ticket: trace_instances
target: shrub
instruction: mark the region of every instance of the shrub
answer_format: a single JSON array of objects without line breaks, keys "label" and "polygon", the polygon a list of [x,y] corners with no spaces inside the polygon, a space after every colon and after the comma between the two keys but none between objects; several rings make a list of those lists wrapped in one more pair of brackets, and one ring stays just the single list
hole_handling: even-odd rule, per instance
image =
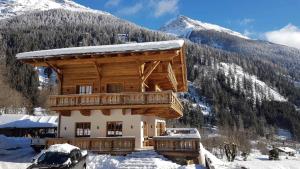
[{"label": "shrub", "polygon": [[279,160],[279,153],[277,149],[273,148],[273,149],[269,151],[269,160]]}]

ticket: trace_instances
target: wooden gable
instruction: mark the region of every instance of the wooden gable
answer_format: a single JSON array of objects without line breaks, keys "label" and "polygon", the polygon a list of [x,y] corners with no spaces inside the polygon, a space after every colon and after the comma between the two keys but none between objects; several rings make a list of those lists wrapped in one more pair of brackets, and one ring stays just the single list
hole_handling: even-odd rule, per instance
[{"label": "wooden gable", "polygon": [[187,82],[186,71],[185,54],[183,46],[171,49],[163,50],[159,49],[147,51],[126,51],[98,53],[78,53],[50,56],[52,55],[41,57],[29,57],[17,58],[23,62],[36,66],[44,66],[51,67],[58,75],[62,88],[60,93],[68,94],[72,94],[76,93],[76,85],[87,85],[92,86],[95,93],[105,92],[108,83],[116,83],[123,84],[124,92],[139,92],[143,90],[141,86],[146,86],[146,91],[153,87],[151,86],[159,85],[162,90],[172,90],[182,92],[187,91]]}]

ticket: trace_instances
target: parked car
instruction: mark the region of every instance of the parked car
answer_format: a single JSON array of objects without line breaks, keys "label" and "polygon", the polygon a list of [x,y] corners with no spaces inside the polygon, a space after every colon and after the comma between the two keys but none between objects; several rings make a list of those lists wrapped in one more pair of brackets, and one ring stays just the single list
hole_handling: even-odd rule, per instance
[{"label": "parked car", "polygon": [[46,133],[44,134],[43,134],[38,137],[32,138],[31,141],[31,146],[36,152],[40,152],[41,150],[45,148],[46,143],[46,139],[49,138],[55,138],[56,136],[56,134],[54,133]]},{"label": "parked car", "polygon": [[86,151],[82,151],[77,147],[73,146],[69,144],[58,144],[50,146],[48,150],[44,150],[34,159],[33,160],[33,164],[26,169],[86,169],[86,161],[87,153]]}]

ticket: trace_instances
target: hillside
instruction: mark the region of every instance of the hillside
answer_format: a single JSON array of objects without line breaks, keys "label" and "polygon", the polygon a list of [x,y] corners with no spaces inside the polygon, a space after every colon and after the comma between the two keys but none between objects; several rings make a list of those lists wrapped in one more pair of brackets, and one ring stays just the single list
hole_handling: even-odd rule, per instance
[{"label": "hillside", "polygon": [[[262,126],[272,125],[291,130],[294,136],[300,136],[300,127],[297,121],[300,117],[296,112],[293,103],[299,96],[293,85],[285,76],[285,71],[275,65],[269,63],[264,60],[257,60],[220,49],[213,48],[205,45],[200,45],[186,40],[186,50],[188,73],[188,78],[191,82],[192,88],[188,93],[194,96],[198,96],[198,98],[183,96],[186,97],[184,117],[174,122],[184,125],[199,127],[209,124],[224,126],[226,125],[239,128],[253,129],[263,135],[265,130]],[[175,39],[176,37],[165,33],[146,29],[124,20],[106,14],[94,12],[82,12],[59,9],[54,10],[31,12],[26,14],[4,20],[0,22],[0,31],[2,38],[1,50],[6,59],[7,77],[10,84],[13,88],[21,92],[29,101],[29,107],[34,107],[42,105],[40,96],[43,91],[38,90],[38,78],[34,75],[35,70],[31,67],[18,62],[15,58],[16,53],[35,50],[80,46],[113,44],[124,43],[124,40],[119,37],[120,34],[129,34],[128,41],[133,42],[156,41]],[[240,80],[242,76],[251,77],[255,75],[253,79],[276,92],[276,97],[267,97],[268,93],[264,88],[259,96],[266,99],[254,103],[253,98],[245,94],[253,95],[253,91],[240,90],[234,90],[229,83],[226,83],[226,72],[218,68],[221,63],[234,64],[240,66],[239,70],[243,70],[244,75],[235,76]],[[243,81],[243,89],[249,86],[248,81]],[[273,116],[261,112],[262,108],[266,112],[273,112]],[[289,125],[284,125],[279,121],[287,121]],[[288,110],[282,116],[281,110]],[[269,105],[274,102],[278,107]],[[290,102],[281,102],[283,98]],[[280,98],[280,102],[277,102],[276,98]],[[204,113],[206,109],[210,113]],[[202,110],[205,115],[203,117]]]},{"label": "hillside", "polygon": [[266,62],[270,62],[271,64],[275,64],[279,67],[288,72],[288,74],[293,80],[299,81],[300,77],[300,50],[293,48],[264,41],[258,40],[252,40],[244,36],[239,33],[226,28],[221,27],[217,25],[214,25],[191,19],[185,16],[180,16],[167,23],[159,30],[169,33],[171,33],[179,37],[183,37],[188,39],[196,43],[200,44],[204,44],[215,48],[222,49],[226,51],[238,53],[241,56],[258,60],[262,59]]},{"label": "hillside", "polygon": [[92,12],[110,15],[108,13],[97,10],[93,10],[76,3],[71,0],[4,0],[0,2],[0,19],[5,19],[9,18],[23,14],[32,12],[43,11],[54,9],[63,9],[72,11],[85,12]]}]

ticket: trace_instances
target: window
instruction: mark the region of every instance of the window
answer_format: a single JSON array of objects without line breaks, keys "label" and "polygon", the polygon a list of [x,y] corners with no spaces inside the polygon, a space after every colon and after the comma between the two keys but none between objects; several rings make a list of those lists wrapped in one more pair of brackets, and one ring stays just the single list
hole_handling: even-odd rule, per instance
[{"label": "window", "polygon": [[92,86],[90,85],[78,85],[77,88],[77,94],[92,94]]},{"label": "window", "polygon": [[90,130],[91,124],[89,123],[76,123],[76,132],[75,130],[76,134],[76,137],[90,137]]},{"label": "window", "polygon": [[107,93],[119,93],[123,91],[123,85],[120,83],[110,83],[112,84],[107,84]]},{"label": "window", "polygon": [[157,136],[160,136],[164,134],[166,130],[165,123],[161,122],[157,122],[157,128],[156,126],[157,132]]},{"label": "window", "polygon": [[107,137],[111,137],[122,136],[123,132],[122,134],[122,122],[107,122]]}]

